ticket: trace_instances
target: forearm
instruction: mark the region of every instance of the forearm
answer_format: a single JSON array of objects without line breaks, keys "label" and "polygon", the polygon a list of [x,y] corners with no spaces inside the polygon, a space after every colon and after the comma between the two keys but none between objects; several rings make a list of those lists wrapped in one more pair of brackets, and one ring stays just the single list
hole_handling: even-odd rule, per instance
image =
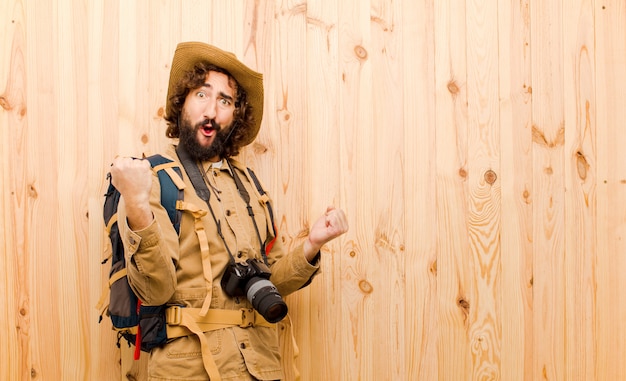
[{"label": "forearm", "polygon": [[303,244],[303,253],[305,258],[306,258],[309,263],[313,263],[317,261],[321,249],[323,245],[314,245],[311,241],[309,237],[307,237]]},{"label": "forearm", "polygon": [[126,218],[129,228],[134,231],[138,231],[142,230],[146,228],[152,223],[154,219],[152,211],[149,203],[149,199],[144,200],[136,200],[130,201],[125,203],[125,208]]}]

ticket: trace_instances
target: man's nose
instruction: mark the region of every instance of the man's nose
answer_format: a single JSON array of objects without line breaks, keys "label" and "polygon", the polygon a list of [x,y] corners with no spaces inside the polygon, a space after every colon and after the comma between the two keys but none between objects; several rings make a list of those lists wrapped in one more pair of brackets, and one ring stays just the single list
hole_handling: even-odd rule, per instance
[{"label": "man's nose", "polygon": [[210,98],[206,101],[205,107],[203,111],[203,116],[208,119],[214,119],[216,115],[217,105],[216,99]]}]

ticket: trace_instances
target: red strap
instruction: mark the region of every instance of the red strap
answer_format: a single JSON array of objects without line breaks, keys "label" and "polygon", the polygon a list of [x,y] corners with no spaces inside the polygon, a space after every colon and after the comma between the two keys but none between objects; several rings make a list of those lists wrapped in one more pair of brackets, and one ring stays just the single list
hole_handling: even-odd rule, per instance
[{"label": "red strap", "polygon": [[[269,256],[269,252],[270,253],[277,238],[278,237],[274,237],[266,246],[266,257]],[[275,225],[274,228],[274,232],[276,232],[277,231]]]},{"label": "red strap", "polygon": [[[136,336],[135,345],[134,360],[139,360],[141,351],[141,331],[139,323],[137,326],[137,332]],[[141,305],[141,301],[139,300],[138,300],[137,304],[137,308],[136,312],[138,316],[139,314]]]}]

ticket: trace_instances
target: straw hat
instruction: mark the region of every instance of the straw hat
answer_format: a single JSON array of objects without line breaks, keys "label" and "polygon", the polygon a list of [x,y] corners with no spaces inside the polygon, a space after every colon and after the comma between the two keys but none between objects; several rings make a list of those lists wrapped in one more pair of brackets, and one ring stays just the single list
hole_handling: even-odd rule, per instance
[{"label": "straw hat", "polygon": [[254,71],[238,60],[236,56],[232,53],[224,51],[214,46],[201,42],[185,42],[178,44],[173,58],[170,75],[166,105],[166,113],[170,115],[171,109],[170,97],[173,93],[177,84],[181,79],[185,72],[192,70],[195,64],[202,61],[209,63],[227,70],[247,93],[247,101],[253,108],[252,112],[254,117],[255,122],[250,132],[248,140],[244,142],[244,145],[250,144],[256,137],[259,131],[262,119],[263,111],[263,78],[262,74]]}]

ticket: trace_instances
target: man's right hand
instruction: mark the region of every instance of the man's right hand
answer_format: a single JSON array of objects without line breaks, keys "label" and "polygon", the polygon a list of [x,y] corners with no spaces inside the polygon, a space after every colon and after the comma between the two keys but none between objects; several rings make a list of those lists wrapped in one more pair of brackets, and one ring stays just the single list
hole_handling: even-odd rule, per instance
[{"label": "man's right hand", "polygon": [[130,228],[135,231],[144,229],[152,223],[153,217],[150,207],[150,195],[152,184],[152,172],[149,160],[135,159],[128,157],[116,157],[111,165],[110,173],[112,183],[124,199],[128,223]]}]

